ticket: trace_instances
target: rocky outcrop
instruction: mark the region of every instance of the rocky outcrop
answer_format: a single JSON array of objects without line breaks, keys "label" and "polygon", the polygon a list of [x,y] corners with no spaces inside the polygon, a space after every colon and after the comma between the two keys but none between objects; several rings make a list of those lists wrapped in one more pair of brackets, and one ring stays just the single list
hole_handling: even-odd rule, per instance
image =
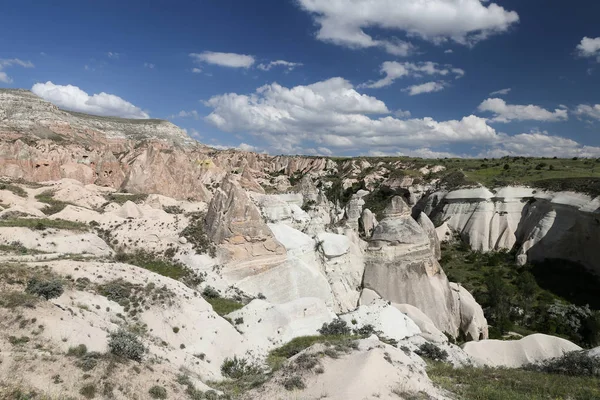
[{"label": "rocky outcrop", "polygon": [[[375,229],[365,254],[365,274],[363,282],[364,287],[372,290],[385,299],[395,303],[413,305],[426,314],[435,324],[437,328],[454,336],[458,336],[459,332],[467,334],[461,313],[461,302],[455,295],[445,274],[441,268],[431,247],[430,238],[426,232],[411,216],[411,210],[401,197],[395,196],[384,212],[384,218]],[[487,321],[477,320],[471,330],[470,336],[476,340],[487,337]]]},{"label": "rocky outcrop", "polygon": [[425,210],[434,221],[445,223],[451,230],[460,234],[461,238],[475,250],[486,251],[517,248],[518,252],[518,261],[522,263],[547,259],[564,259],[584,265],[593,271],[600,272],[600,251],[596,245],[600,240],[600,230],[598,226],[600,218],[600,198],[594,198],[580,193],[566,192],[553,193],[522,187],[506,187],[498,189],[494,192],[483,188],[457,190],[448,193],[440,192],[433,194],[428,200]]},{"label": "rocky outcrop", "polygon": [[216,191],[212,200],[209,205],[205,220],[207,235],[229,253],[226,257],[229,260],[247,260],[257,257],[279,255],[285,255],[285,248],[274,237],[271,231],[263,220],[259,210],[250,199],[246,192],[242,189],[237,180],[237,176],[229,175],[223,180],[220,188]]},{"label": "rocky outcrop", "polygon": [[[426,375],[426,363],[413,352],[405,352],[398,348],[380,342],[375,336],[357,341],[357,348],[346,352],[340,351],[336,354],[334,347],[323,344],[314,345],[288,360],[280,370],[274,374],[274,378],[262,387],[250,391],[243,396],[243,400],[266,400],[296,398],[310,400],[326,399],[337,400],[360,399],[371,399],[392,400],[399,399],[399,393],[404,398],[417,396],[442,400],[448,399],[447,394],[436,388]],[[289,370],[294,370],[294,376],[303,380],[304,387],[294,391],[292,397],[283,384],[289,377]],[[318,360],[313,369],[299,368],[296,360],[301,361],[301,359]],[[323,354],[335,354],[334,358],[321,355]],[[318,368],[320,373],[313,372]]]},{"label": "rocky outcrop", "polygon": [[509,341],[495,340],[485,340],[477,342],[468,342],[463,346],[463,350],[478,364],[493,367],[499,367],[518,368],[528,364],[535,364],[555,357],[559,357],[568,352],[581,350],[580,347],[564,339],[558,337],[541,334],[533,334],[518,340]]}]

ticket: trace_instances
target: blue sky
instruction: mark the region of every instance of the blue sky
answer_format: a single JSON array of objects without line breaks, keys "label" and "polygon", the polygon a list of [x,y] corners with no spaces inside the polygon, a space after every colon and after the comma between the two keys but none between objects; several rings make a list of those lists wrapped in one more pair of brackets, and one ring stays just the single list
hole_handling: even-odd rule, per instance
[{"label": "blue sky", "polygon": [[62,107],[103,115],[169,119],[203,143],[280,154],[366,155],[395,154],[426,156],[478,156],[529,155],[599,157],[600,89],[600,1],[580,0],[576,6],[557,0],[386,0],[134,1],[70,1],[46,2],[21,0],[3,8],[0,30],[0,87],[26,88]]}]

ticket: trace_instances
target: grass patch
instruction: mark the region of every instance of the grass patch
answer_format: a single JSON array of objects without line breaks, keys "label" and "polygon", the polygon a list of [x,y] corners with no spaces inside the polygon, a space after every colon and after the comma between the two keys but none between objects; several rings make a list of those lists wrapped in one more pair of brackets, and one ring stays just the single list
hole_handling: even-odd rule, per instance
[{"label": "grass patch", "polygon": [[80,231],[85,231],[89,230],[88,225],[83,223],[63,220],[59,219],[53,220],[42,218],[12,218],[10,219],[0,220],[0,227],[22,227],[35,230],[58,229]]},{"label": "grass patch", "polygon": [[147,252],[143,251],[139,251],[135,253],[128,253],[120,252],[115,255],[115,260],[119,262],[130,264],[140,267],[169,278],[180,281],[193,288],[203,282],[203,277],[199,275],[181,263],[169,261]]},{"label": "grass patch", "polygon": [[39,297],[23,292],[14,290],[12,291],[0,291],[0,307],[5,308],[12,309],[20,307],[30,308],[34,308],[39,301]]},{"label": "grass patch", "polygon": [[24,189],[19,186],[7,183],[0,183],[0,190],[7,190],[20,197],[26,198],[28,197],[27,193]]},{"label": "grass patch", "polygon": [[240,309],[244,306],[242,303],[234,300],[219,297],[213,298],[205,297],[205,300],[210,303],[214,310],[218,315],[223,316]]},{"label": "grass patch", "polygon": [[138,194],[116,193],[111,193],[106,196],[107,201],[115,203],[122,205],[128,201],[132,201],[134,203],[139,204],[143,202],[148,198],[148,194]]},{"label": "grass patch", "polygon": [[274,370],[279,369],[284,362],[288,359],[317,343],[323,343],[332,346],[339,351],[345,352],[349,349],[354,347],[356,341],[359,337],[352,335],[317,335],[313,336],[304,336],[295,338],[289,342],[278,348],[272,350],[267,357],[267,364]]},{"label": "grass patch", "polygon": [[74,205],[71,203],[65,202],[58,200],[54,198],[54,191],[46,191],[42,193],[35,196],[36,200],[43,203],[49,205],[41,210],[47,215],[52,215],[57,213],[61,211],[68,205]]},{"label": "grass patch", "polygon": [[430,363],[427,372],[429,377],[437,385],[457,395],[459,399],[470,400],[536,400],[559,399],[587,400],[600,399],[600,378],[584,377],[568,376],[516,369],[501,369],[466,367],[462,368],[453,368],[450,364],[440,363]]},{"label": "grass patch", "polygon": [[13,253],[21,255],[30,255],[43,254],[47,252],[34,249],[29,249],[22,244],[20,241],[15,241],[11,243],[6,245],[0,245],[0,253]]}]

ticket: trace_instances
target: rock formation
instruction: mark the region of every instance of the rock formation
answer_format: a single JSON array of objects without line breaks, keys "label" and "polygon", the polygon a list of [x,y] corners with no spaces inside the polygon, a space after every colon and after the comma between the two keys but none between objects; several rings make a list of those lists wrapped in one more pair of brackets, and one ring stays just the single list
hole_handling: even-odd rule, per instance
[{"label": "rock formation", "polygon": [[[454,336],[458,336],[459,332],[469,335],[472,340],[487,338],[487,324],[485,320],[471,319],[472,325],[465,324],[461,315],[461,299],[455,296],[446,276],[439,264],[432,248],[430,238],[427,233],[411,216],[411,210],[401,197],[395,196],[384,212],[384,218],[375,229],[365,255],[365,266],[364,287],[374,291],[383,298],[394,303],[413,305],[426,314],[435,324],[437,328]],[[471,305],[478,307],[477,302]],[[478,316],[484,315],[481,311]]]}]

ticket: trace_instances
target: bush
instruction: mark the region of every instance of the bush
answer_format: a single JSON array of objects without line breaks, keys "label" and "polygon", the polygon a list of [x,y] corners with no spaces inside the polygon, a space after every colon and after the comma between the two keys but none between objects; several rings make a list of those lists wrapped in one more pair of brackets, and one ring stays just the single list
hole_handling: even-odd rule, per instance
[{"label": "bush", "polygon": [[324,323],[322,327],[317,331],[322,335],[347,335],[351,333],[351,329],[347,326],[347,322],[338,318],[330,323]]},{"label": "bush", "polygon": [[205,215],[202,213],[193,213],[189,215],[190,217],[190,224],[181,232],[181,236],[185,237],[189,243],[191,243],[198,254],[209,254],[212,258],[216,257],[216,245],[213,243],[204,230],[204,219]]},{"label": "bush", "polygon": [[354,330],[355,334],[358,335],[367,337],[373,334],[377,334],[378,333],[375,329],[373,325],[369,324],[368,324]]},{"label": "bush", "polygon": [[136,361],[141,361],[145,352],[145,348],[144,346],[136,335],[130,332],[124,330],[120,330],[116,332],[110,333],[108,345],[110,353],[122,357]]},{"label": "bush", "polygon": [[34,277],[29,280],[29,281],[25,291],[30,294],[36,295],[44,298],[47,300],[59,297],[64,291],[62,281],[58,279],[46,280],[41,279]]},{"label": "bush", "polygon": [[152,387],[149,390],[150,397],[154,399],[166,399],[167,397],[167,392],[165,388],[161,386],[156,385]]},{"label": "bush", "polygon": [[207,286],[203,289],[202,294],[203,297],[211,299],[220,298],[221,296],[219,292],[211,286]]},{"label": "bush", "polygon": [[554,358],[543,362],[539,364],[533,364],[526,367],[526,369],[548,373],[572,376],[596,376],[600,377],[600,358],[590,356],[584,351],[573,351],[565,354],[561,357]]},{"label": "bush", "polygon": [[300,376],[293,376],[288,378],[284,379],[283,383],[282,383],[286,390],[291,391],[297,389],[301,390],[305,388],[306,388],[306,386],[303,380]]},{"label": "bush", "polygon": [[80,389],[79,393],[84,397],[90,399],[94,398],[96,394],[96,388],[94,384],[86,384]]},{"label": "bush", "polygon": [[87,354],[87,348],[85,344],[81,344],[79,345],[74,347],[70,347],[68,350],[67,355],[70,356],[78,357],[78,358],[82,357]]},{"label": "bush", "polygon": [[257,367],[249,363],[246,359],[242,358],[238,358],[235,355],[233,359],[226,358],[221,366],[221,373],[225,376],[232,379],[239,379],[247,375],[253,375],[258,374],[262,372],[259,367]]},{"label": "bush", "polygon": [[444,350],[432,343],[426,342],[421,345],[418,350],[415,351],[415,353],[422,357],[430,359],[436,361],[444,361],[447,359],[448,355],[447,351]]}]

